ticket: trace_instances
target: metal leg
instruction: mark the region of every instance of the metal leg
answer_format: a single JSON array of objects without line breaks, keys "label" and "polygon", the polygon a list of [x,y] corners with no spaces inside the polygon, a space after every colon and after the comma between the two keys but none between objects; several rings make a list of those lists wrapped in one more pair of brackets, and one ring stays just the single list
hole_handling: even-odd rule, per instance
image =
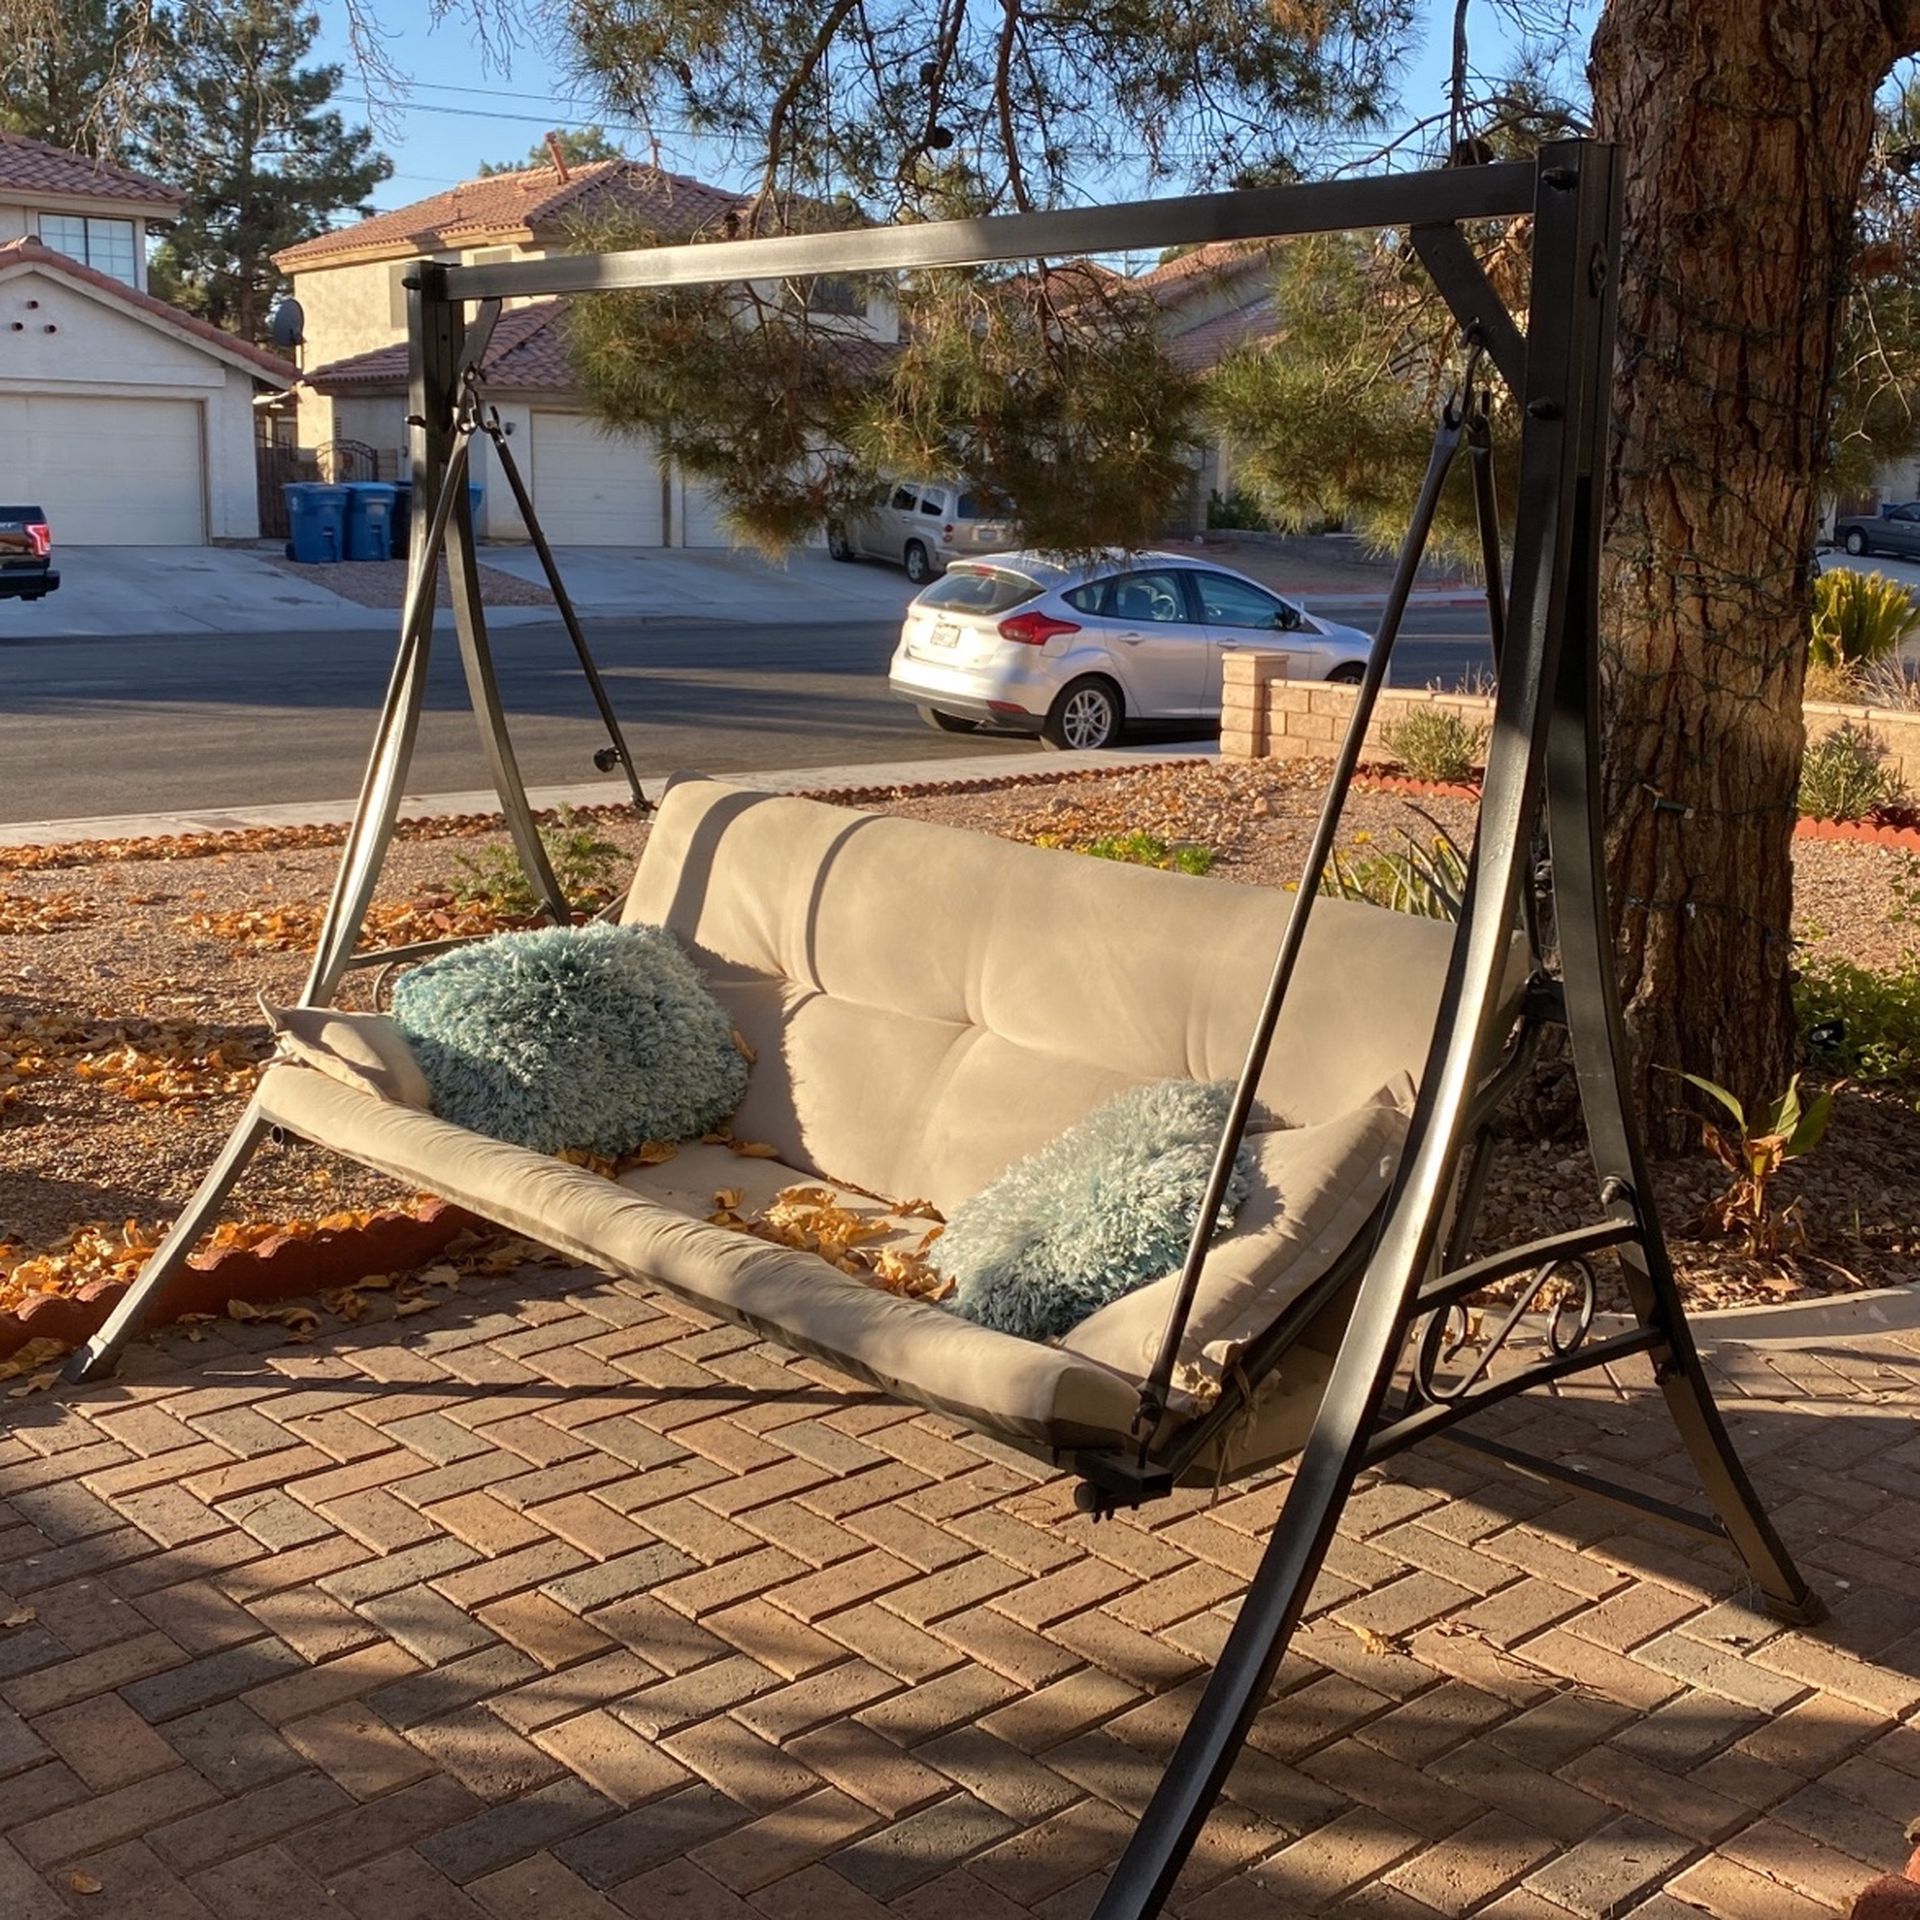
[{"label": "metal leg", "polygon": [[149,1309],[185,1263],[268,1132],[269,1124],[251,1102],[218,1157],[179,1217],[99,1331],[70,1357],[63,1370],[64,1378],[75,1383],[97,1379],[111,1372],[123,1347],[139,1328]]},{"label": "metal leg", "polygon": [[1593,571],[1583,563],[1598,547],[1597,517],[1590,491],[1578,505],[1573,541],[1587,591],[1574,597],[1553,698],[1547,757],[1548,817],[1568,1029],[1596,1174],[1620,1217],[1635,1219],[1638,1234],[1616,1251],[1637,1318],[1662,1336],[1667,1351],[1656,1361],[1656,1378],[1694,1469],[1728,1537],[1775,1615],[1797,1624],[1811,1624],[1826,1611],[1787,1553],[1733,1447],[1697,1353],[1650,1191],[1643,1147],[1620,1074],[1629,1054],[1614,970],[1614,944],[1604,882],[1604,830],[1598,777],[1598,623]]},{"label": "metal leg", "polygon": [[1145,1920],[1163,1905],[1245,1739],[1296,1624],[1365,1455],[1439,1239],[1479,1090],[1497,1067],[1504,1033],[1502,988],[1543,787],[1548,691],[1557,681],[1560,632],[1571,599],[1569,568],[1592,563],[1568,543],[1576,497],[1602,454],[1595,417],[1579,391],[1605,380],[1604,308],[1589,265],[1611,237],[1611,163],[1605,151],[1570,143],[1544,154],[1534,234],[1533,310],[1527,340],[1521,477],[1510,615],[1489,760],[1462,915],[1400,1174],[1288,1499],[1197,1710],[1096,1911],[1095,1920]]},{"label": "metal leg", "polygon": [[497,459],[546,576],[550,590],[609,737],[614,756],[626,775],[636,810],[645,812],[651,808],[609,695],[587,643],[557,563],[542,528],[532,499],[494,412],[489,410],[486,430],[493,443]]},{"label": "metal leg", "polygon": [[493,782],[525,874],[548,917],[558,926],[571,923],[572,909],[554,873],[536,825],[515,756],[493,666],[478,578],[470,501],[463,487],[454,501],[447,527],[447,556],[456,629],[470,697]]}]

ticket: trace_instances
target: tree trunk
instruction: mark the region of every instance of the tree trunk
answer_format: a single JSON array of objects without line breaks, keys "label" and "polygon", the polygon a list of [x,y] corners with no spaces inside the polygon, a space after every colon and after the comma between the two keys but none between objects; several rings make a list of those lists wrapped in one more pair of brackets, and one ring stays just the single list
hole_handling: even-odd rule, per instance
[{"label": "tree trunk", "polygon": [[1608,863],[1639,1105],[1655,1143],[1671,1147],[1692,1134],[1668,1068],[1705,1074],[1750,1103],[1779,1094],[1798,1061],[1791,1002],[1791,837],[1804,736],[1801,715],[1812,554],[1825,464],[1833,368],[1877,85],[1913,40],[1917,10],[1859,0],[1609,0],[1590,53],[1596,132],[1623,148],[1625,197],[1613,467],[1605,500],[1601,615],[1606,681]]}]

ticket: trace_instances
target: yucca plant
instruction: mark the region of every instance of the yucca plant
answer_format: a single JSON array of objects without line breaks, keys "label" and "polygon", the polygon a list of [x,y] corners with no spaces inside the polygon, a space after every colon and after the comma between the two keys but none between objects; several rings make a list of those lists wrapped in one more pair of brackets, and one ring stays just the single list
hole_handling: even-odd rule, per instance
[{"label": "yucca plant", "polygon": [[1403,848],[1397,852],[1372,854],[1347,863],[1335,852],[1321,886],[1325,893],[1431,919],[1457,922],[1463,905],[1468,859],[1446,829],[1422,809],[1413,809],[1431,830],[1432,838],[1424,842],[1410,829],[1405,831]]},{"label": "yucca plant", "polygon": [[1723,1232],[1742,1232],[1748,1255],[1774,1255],[1785,1238],[1804,1239],[1796,1202],[1783,1209],[1773,1207],[1771,1183],[1784,1164],[1812,1152],[1825,1135],[1831,1116],[1834,1095],[1828,1090],[1803,1106],[1799,1093],[1800,1075],[1794,1075],[1783,1094],[1750,1123],[1742,1102],[1724,1087],[1700,1075],[1682,1072],[1679,1077],[1718,1103],[1732,1117],[1732,1131],[1710,1120],[1702,1120],[1702,1143],[1732,1176],[1730,1186],[1707,1209],[1708,1221]]},{"label": "yucca plant", "polygon": [[1850,677],[1879,662],[1889,659],[1920,624],[1920,608],[1906,589],[1877,572],[1864,574],[1850,568],[1836,567],[1820,575],[1814,582],[1810,658],[1814,666]]}]

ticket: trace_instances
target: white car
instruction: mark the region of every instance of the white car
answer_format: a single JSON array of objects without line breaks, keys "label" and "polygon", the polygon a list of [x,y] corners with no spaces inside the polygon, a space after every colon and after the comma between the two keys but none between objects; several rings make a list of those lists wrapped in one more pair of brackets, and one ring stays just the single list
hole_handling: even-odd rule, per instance
[{"label": "white car", "polygon": [[1358,682],[1364,671],[1371,640],[1359,630],[1321,620],[1251,579],[1202,559],[1160,552],[1103,555],[1091,564],[1041,553],[1012,552],[981,560],[957,561],[910,604],[889,672],[890,692],[917,707],[927,724],[951,733],[989,728],[1037,735],[1055,749],[1093,749],[1115,745],[1128,722],[1218,725],[1223,656],[1240,649],[1284,653],[1290,679]]},{"label": "white car", "polygon": [[980,496],[972,490],[934,483],[895,483],[867,512],[828,528],[828,551],[835,560],[877,559],[901,566],[916,586],[936,576],[957,559],[1000,551],[1016,543],[1011,521],[984,511]]}]

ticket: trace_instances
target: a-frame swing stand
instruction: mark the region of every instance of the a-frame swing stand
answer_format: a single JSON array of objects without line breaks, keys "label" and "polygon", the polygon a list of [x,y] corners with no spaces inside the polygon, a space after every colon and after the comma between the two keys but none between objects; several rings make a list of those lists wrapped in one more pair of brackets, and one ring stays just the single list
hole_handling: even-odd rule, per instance
[{"label": "a-frame swing stand", "polygon": [[[555,920],[567,910],[541,847],[506,730],[481,609],[465,471],[474,435],[489,428],[476,377],[501,301],[510,298],[920,269],[1399,226],[1474,348],[1503,377],[1521,410],[1521,452],[1511,567],[1503,593],[1483,456],[1474,461],[1500,674],[1476,839],[1441,1008],[1396,1181],[1372,1236],[1338,1273],[1358,1283],[1338,1357],[1281,1513],[1190,1726],[1107,1887],[1095,1920],[1138,1920],[1159,1911],[1218,1794],[1286,1648],[1359,1472],[1441,1433],[1527,1471],[1731,1545],[1770,1608],[1803,1623],[1821,1610],[1778,1539],[1732,1447],[1695,1349],[1662,1237],[1623,1075],[1627,1051],[1613,974],[1596,769],[1598,498],[1606,441],[1619,218],[1612,148],[1570,141],[1543,149],[1537,161],[980,220],[462,267],[423,263],[410,286],[411,436],[416,512],[399,658],[303,1003],[328,1005],[349,968],[422,954],[353,951],[395,823],[424,690],[435,573],[444,546],[462,662],[505,818],[536,891]],[[1703,1513],[1459,1429],[1460,1421],[1515,1393],[1644,1354],[1708,1500]],[[1554,1026],[1568,1037],[1595,1172],[1596,1215],[1590,1223],[1468,1262],[1464,1257],[1493,1142],[1492,1119],[1540,1033]],[[187,1255],[268,1129],[251,1107],[185,1213],[69,1378],[102,1373]],[[1147,1382],[1141,1447],[1075,1457],[1095,1512],[1134,1503],[1172,1486],[1182,1459],[1152,1451],[1158,1377]],[[1519,216],[1532,219],[1530,320],[1522,336],[1477,264],[1462,224]],[[1533,913],[1537,837],[1544,833],[1556,969],[1537,968],[1518,1026],[1503,992],[1516,924]],[[1469,1295],[1511,1279],[1522,1282],[1516,1307],[1464,1377],[1442,1378],[1447,1327]],[[1344,781],[1352,776],[1414,568],[1404,556],[1315,844],[1324,855]],[[1231,1160],[1314,890],[1302,888],[1221,1151]],[[1634,1310],[1628,1330],[1595,1337],[1593,1260],[1616,1261]],[[543,541],[536,542],[637,802],[633,768]],[[1494,1351],[1534,1332],[1541,1357],[1502,1373],[1487,1367]],[[1249,1393],[1282,1352],[1273,1339],[1243,1356]],[[1522,1309],[1565,1287],[1573,1303],[1525,1322]],[[1444,464],[1438,454],[1418,511],[1429,518]],[[1469,389],[1452,428],[1475,446]],[[1194,1430],[1234,1418],[1232,1395]],[[508,462],[503,467],[533,528],[531,507]]]}]

